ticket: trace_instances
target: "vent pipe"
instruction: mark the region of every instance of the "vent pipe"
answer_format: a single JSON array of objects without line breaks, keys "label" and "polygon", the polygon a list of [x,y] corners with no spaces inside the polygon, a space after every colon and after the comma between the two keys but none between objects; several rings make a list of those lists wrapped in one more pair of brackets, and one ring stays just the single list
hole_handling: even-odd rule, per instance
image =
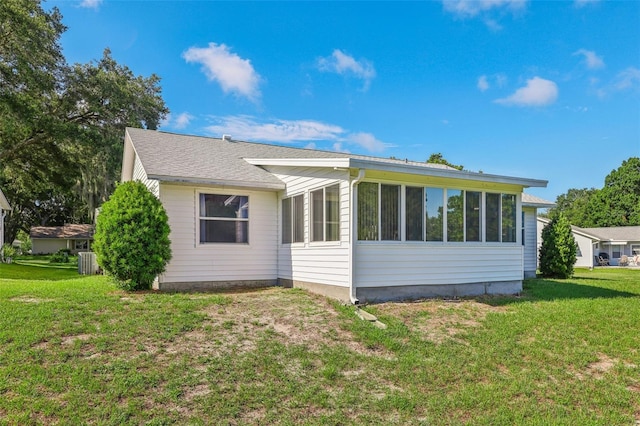
[{"label": "vent pipe", "polygon": [[222,140],[225,141],[231,142],[232,140],[232,136],[229,134],[223,134],[222,136]]}]

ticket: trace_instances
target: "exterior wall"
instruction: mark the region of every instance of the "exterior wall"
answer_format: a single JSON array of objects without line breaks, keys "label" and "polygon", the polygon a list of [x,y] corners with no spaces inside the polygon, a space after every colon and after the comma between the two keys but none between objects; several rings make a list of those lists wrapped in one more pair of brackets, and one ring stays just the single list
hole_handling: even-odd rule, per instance
[{"label": "exterior wall", "polygon": [[617,266],[620,260],[620,257],[613,257],[614,249],[620,250],[620,256],[625,255],[629,257],[633,257],[635,255],[632,251],[632,246],[637,250],[640,245],[640,241],[627,242],[627,243],[623,245],[614,245],[607,243],[600,243],[600,248],[595,255],[597,256],[597,253],[606,252],[609,256],[610,266]]},{"label": "exterior wall", "polygon": [[523,277],[523,248],[516,244],[497,244],[445,243],[359,242],[356,247],[355,276],[357,288],[377,288],[391,286],[411,286],[430,285],[437,286],[448,285],[521,281]]},{"label": "exterior wall", "polygon": [[[268,167],[269,171],[286,183],[286,189],[278,198],[278,277],[298,287],[305,283],[311,283],[343,287],[349,287],[349,189],[348,172],[317,168],[298,168]],[[340,183],[340,241],[334,242],[311,242],[310,227],[310,191],[332,185]],[[283,198],[304,194],[304,243],[281,244],[281,200]]]},{"label": "exterior wall", "polygon": [[67,240],[61,239],[45,239],[34,238],[32,241],[32,254],[52,254],[57,252],[62,249],[72,248],[71,246],[67,247]]},{"label": "exterior wall", "polygon": [[[235,287],[245,282],[270,283],[274,285],[277,281],[277,243],[278,239],[277,196],[275,192],[265,192],[216,187],[198,187],[183,185],[174,185],[162,183],[160,187],[160,199],[166,210],[169,218],[171,247],[173,256],[165,272],[158,279],[158,288],[172,290],[220,287]],[[249,244],[215,243],[200,244],[198,236],[199,223],[198,214],[199,193],[208,193],[238,195],[245,195],[249,197]]]},{"label": "exterior wall", "polygon": [[596,253],[595,255],[593,248],[593,241],[589,238],[574,232],[573,235],[574,239],[578,246],[577,257],[574,267],[588,267],[590,268],[597,264],[595,260]]},{"label": "exterior wall", "polygon": [[536,274],[538,253],[538,243],[537,220],[536,221],[537,213],[537,209],[533,207],[523,207],[524,217],[524,278],[535,278]]},{"label": "exterior wall", "polygon": [[159,182],[156,180],[148,179],[147,175],[143,168],[142,164],[137,156],[135,156],[134,166],[133,173],[133,180],[141,181],[156,197],[159,197]]}]

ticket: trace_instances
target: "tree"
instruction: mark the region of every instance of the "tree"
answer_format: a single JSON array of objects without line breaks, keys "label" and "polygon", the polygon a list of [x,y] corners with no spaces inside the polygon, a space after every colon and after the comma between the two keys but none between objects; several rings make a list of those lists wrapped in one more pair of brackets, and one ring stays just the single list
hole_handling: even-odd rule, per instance
[{"label": "tree", "polygon": [[578,247],[572,234],[571,225],[565,216],[560,213],[554,218],[543,228],[542,235],[542,243],[539,254],[540,269],[543,276],[553,278],[560,278],[564,279],[572,276],[577,258],[576,252]]},{"label": "tree", "polygon": [[441,153],[434,153],[430,155],[430,156],[426,161],[426,163],[439,164],[447,165],[448,166],[458,170],[462,170],[464,169],[464,165],[455,165],[449,162],[445,159],[443,157]]},{"label": "tree", "polygon": [[[101,204],[113,190],[120,173],[124,128],[128,126],[155,129],[168,112],[161,95],[160,78],[154,75],[147,77],[136,76],[130,69],[117,63],[106,48],[101,60],[67,66],[58,40],[66,29],[62,23],[62,16],[55,7],[49,12],[43,10],[39,0],[2,0],[0,4],[0,183],[13,208],[7,217],[6,240],[12,241],[20,229],[27,231],[34,224],[53,225],[60,221],[91,221],[95,207]],[[55,216],[47,209],[54,206]]]},{"label": "tree", "polygon": [[558,213],[562,213],[569,221],[573,225],[581,227],[589,227],[591,223],[589,205],[590,199],[599,191],[594,188],[573,189],[572,187],[566,194],[562,194],[558,196],[555,203],[557,205],[549,210],[548,216],[552,218]]},{"label": "tree", "polygon": [[141,182],[131,181],[120,184],[108,201],[104,203],[97,219],[93,248],[97,255],[98,264],[115,279],[120,287],[127,290],[149,290],[155,278],[165,270],[166,265],[171,258],[168,218],[165,209],[157,198]]}]

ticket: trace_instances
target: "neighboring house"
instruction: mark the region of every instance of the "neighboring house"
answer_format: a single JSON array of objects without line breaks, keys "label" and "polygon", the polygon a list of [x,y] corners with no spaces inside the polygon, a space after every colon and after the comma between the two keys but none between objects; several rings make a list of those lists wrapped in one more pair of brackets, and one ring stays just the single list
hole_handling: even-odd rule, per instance
[{"label": "neighboring house", "polygon": [[87,224],[67,224],[63,226],[45,227],[32,227],[30,231],[30,237],[32,241],[32,254],[50,254],[55,253],[62,249],[68,249],[71,253],[76,254],[79,252],[90,251],[93,240],[94,226]]},{"label": "neighboring house", "polygon": [[[168,213],[173,257],[155,284],[159,290],[205,289],[238,286],[278,285],[299,287],[354,303],[435,296],[455,296],[521,292],[524,274],[525,252],[521,229],[533,221],[522,220],[524,187],[546,187],[547,181],[457,170],[441,165],[235,141],[225,136],[219,139],[128,128],[125,133],[122,181],[140,180],[159,198]],[[524,235],[531,235],[535,230],[524,229]]]},{"label": "neighboring house", "polygon": [[[578,246],[577,253],[577,261],[575,266],[580,267],[592,267],[598,265],[598,256],[602,253],[607,253],[610,265],[617,266],[622,255],[632,257],[636,255],[640,255],[640,226],[612,227],[583,228],[572,226],[572,232],[575,240]],[[545,218],[538,218],[538,233],[540,236],[542,229],[550,220]]]},{"label": "neighboring house", "polygon": [[5,232],[4,223],[4,219],[7,213],[11,208],[6,198],[1,189],[0,190],[0,249],[4,244],[4,230]]}]

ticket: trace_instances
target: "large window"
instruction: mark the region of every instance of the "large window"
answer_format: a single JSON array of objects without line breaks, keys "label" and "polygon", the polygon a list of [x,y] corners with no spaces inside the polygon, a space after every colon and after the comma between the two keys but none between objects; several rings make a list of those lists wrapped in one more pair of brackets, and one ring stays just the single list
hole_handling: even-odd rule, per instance
[{"label": "large window", "polygon": [[378,184],[370,182],[363,182],[358,185],[358,240],[378,240],[378,212],[379,208],[378,197]]},{"label": "large window", "polygon": [[486,206],[485,210],[486,222],[486,242],[499,242],[501,233],[500,228],[501,208],[500,206],[501,194],[493,193],[486,193]]},{"label": "large window", "polygon": [[406,226],[406,241],[424,241],[423,228],[423,208],[424,204],[423,187],[406,187],[405,198]]},{"label": "large window", "polygon": [[383,185],[381,187],[381,240],[400,240],[400,185]]},{"label": "large window", "polygon": [[304,242],[304,197],[302,194],[297,196],[283,199],[282,202],[282,244]]},{"label": "large window", "polygon": [[311,192],[311,241],[339,241],[340,237],[339,197],[340,185],[334,185],[323,188]]},{"label": "large window", "polygon": [[481,192],[465,191],[465,241],[471,241],[476,242],[481,241],[481,221],[482,217],[481,212]]},{"label": "large window", "polygon": [[464,214],[463,205],[464,207],[463,191],[459,190],[447,190],[447,241],[454,242],[464,241],[464,237],[463,222]]},{"label": "large window", "polygon": [[444,197],[444,190],[441,188],[431,188],[429,187],[425,189],[426,231],[426,241],[443,241],[444,211],[444,207],[443,203]]},{"label": "large window", "polygon": [[200,194],[199,222],[200,224],[200,243],[248,243],[249,205],[248,196],[232,195],[210,194]]},{"label": "large window", "polygon": [[502,242],[516,242],[516,219],[517,215],[516,208],[516,196],[512,194],[502,194]]}]

